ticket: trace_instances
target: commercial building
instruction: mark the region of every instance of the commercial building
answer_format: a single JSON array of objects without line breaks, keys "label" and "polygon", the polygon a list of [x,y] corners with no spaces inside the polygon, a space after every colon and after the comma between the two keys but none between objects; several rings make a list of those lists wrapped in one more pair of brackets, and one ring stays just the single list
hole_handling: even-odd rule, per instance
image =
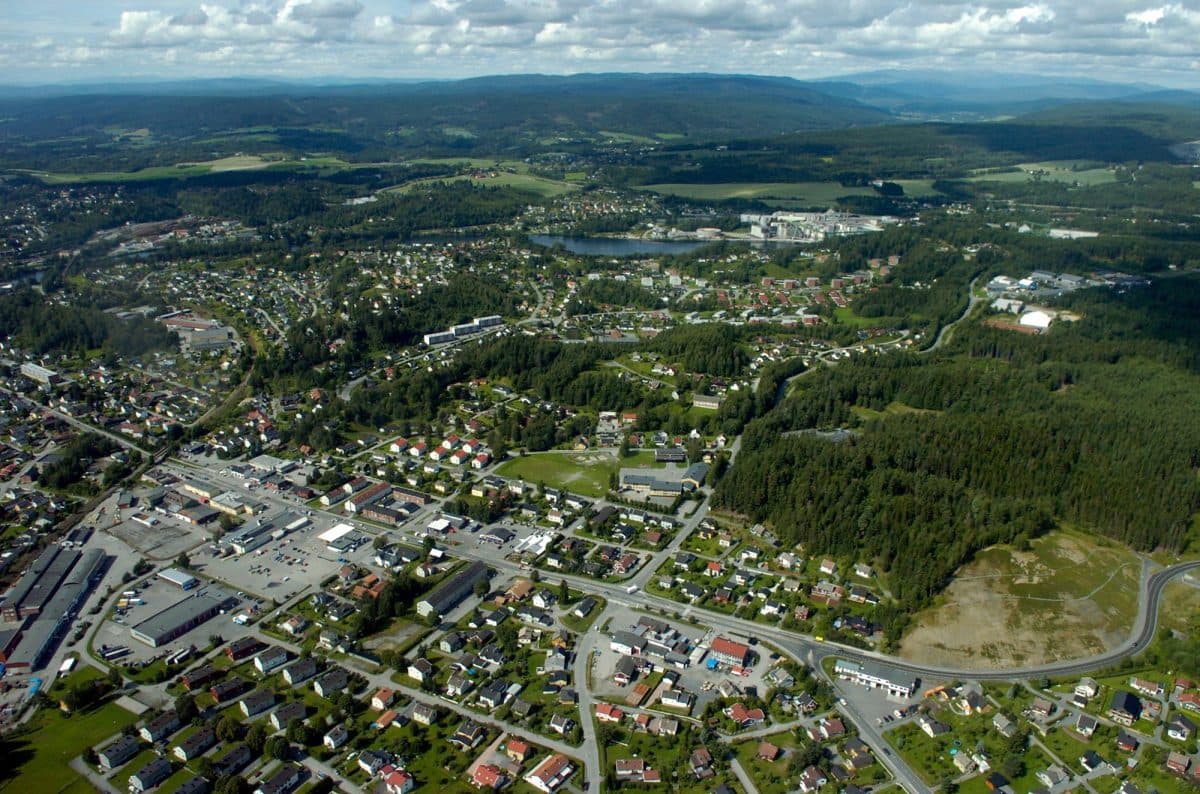
[{"label": "commercial building", "polygon": [[234,605],[235,600],[225,595],[203,595],[197,594],[188,597],[164,609],[131,628],[131,637],[153,647],[159,647],[179,637],[214,617]]},{"label": "commercial building", "polygon": [[910,673],[869,660],[859,663],[839,658],[833,672],[839,677],[872,688],[883,688],[892,696],[906,698],[911,697],[916,688],[916,678]]},{"label": "commercial building", "polygon": [[463,569],[438,585],[417,603],[417,613],[423,617],[434,616],[441,617],[463,601],[480,581],[487,583],[490,573],[485,563],[476,561],[471,563]]},{"label": "commercial building", "polygon": [[72,618],[103,574],[109,560],[102,550],[92,549],[81,555],[77,552],[67,552],[71,564],[61,577],[56,572],[63,557],[61,553],[31,590],[17,610],[22,616],[29,614],[35,618],[21,629],[19,643],[6,654],[7,666],[37,669],[46,661],[70,623]]},{"label": "commercial building", "polygon": [[169,568],[161,571],[157,574],[157,578],[164,580],[186,591],[195,587],[199,584],[199,580],[191,574],[174,568]]},{"label": "commercial building", "polygon": [[721,663],[732,665],[744,666],[748,661],[750,650],[748,645],[731,640],[722,636],[717,636],[712,641],[710,648],[710,657]]}]

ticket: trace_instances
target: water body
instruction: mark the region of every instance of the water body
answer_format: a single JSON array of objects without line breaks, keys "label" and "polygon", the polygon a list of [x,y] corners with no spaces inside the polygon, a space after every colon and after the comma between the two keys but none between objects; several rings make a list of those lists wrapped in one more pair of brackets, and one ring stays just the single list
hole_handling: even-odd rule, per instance
[{"label": "water body", "polygon": [[687,253],[709,244],[712,241],[667,241],[624,238],[576,237],[542,235],[531,235],[529,238],[532,243],[547,247],[552,247],[560,244],[570,252],[581,255],[621,257],[639,255],[670,255]]}]

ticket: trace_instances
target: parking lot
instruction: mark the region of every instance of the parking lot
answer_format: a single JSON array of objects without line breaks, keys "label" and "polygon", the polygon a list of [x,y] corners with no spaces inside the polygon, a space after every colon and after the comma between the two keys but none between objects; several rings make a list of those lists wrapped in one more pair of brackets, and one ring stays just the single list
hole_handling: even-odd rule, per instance
[{"label": "parking lot", "polygon": [[218,585],[204,584],[186,592],[177,586],[152,575],[143,586],[121,592],[132,593],[125,606],[107,610],[98,617],[104,618],[95,635],[94,646],[96,654],[101,654],[105,646],[112,648],[127,647],[129,652],[115,661],[120,664],[134,664],[147,662],[176,650],[192,645],[201,650],[208,646],[210,636],[217,634],[228,640],[242,636],[250,630],[232,622],[232,617],[251,603],[242,597],[235,608],[202,623],[183,635],[160,647],[152,647],[133,638],[129,630],[154,615],[186,598],[201,594],[220,597],[235,596],[234,592]]},{"label": "parking lot", "polygon": [[[680,677],[677,687],[696,695],[696,703],[692,710],[692,716],[699,715],[709,702],[722,696],[718,688],[725,681],[742,693],[756,692],[761,696],[769,687],[763,682],[763,676],[772,663],[768,649],[753,647],[754,652],[761,655],[750,667],[748,676],[736,675],[723,665],[713,671],[707,667],[706,660],[682,670],[676,670]],[[620,655],[610,649],[609,639],[614,631],[629,630],[644,614],[627,607],[614,605],[610,611],[612,617],[604,638],[597,646],[601,650],[595,661],[593,670],[594,692],[601,697],[626,697],[631,687],[618,685],[612,678]],[[655,616],[658,620],[663,620],[695,643],[707,645],[717,633],[700,624],[693,625],[684,620],[676,620]],[[730,639],[746,643],[746,637],[726,635]]]}]

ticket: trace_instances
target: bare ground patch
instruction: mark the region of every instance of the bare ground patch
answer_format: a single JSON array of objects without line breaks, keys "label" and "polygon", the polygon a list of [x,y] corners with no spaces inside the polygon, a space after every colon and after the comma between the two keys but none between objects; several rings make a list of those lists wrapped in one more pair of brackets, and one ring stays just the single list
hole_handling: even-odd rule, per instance
[{"label": "bare ground patch", "polygon": [[1020,551],[1007,547],[993,547],[980,552],[974,561],[962,568],[937,605],[918,615],[915,626],[903,640],[900,651],[902,657],[931,664],[983,669],[1037,664],[1098,653],[1126,637],[1136,612],[1141,562],[1131,551],[1074,532],[1057,532],[1033,542],[1031,551]]}]

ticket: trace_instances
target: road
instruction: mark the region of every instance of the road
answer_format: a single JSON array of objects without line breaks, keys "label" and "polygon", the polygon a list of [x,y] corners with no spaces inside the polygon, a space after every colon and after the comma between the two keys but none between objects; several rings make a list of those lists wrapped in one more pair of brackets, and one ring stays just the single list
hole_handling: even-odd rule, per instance
[{"label": "road", "polygon": [[947,339],[950,332],[970,315],[976,306],[983,299],[976,296],[975,291],[979,277],[978,276],[968,285],[968,305],[959,317],[941,328],[932,344],[919,352],[923,354],[931,353],[940,348]]}]

